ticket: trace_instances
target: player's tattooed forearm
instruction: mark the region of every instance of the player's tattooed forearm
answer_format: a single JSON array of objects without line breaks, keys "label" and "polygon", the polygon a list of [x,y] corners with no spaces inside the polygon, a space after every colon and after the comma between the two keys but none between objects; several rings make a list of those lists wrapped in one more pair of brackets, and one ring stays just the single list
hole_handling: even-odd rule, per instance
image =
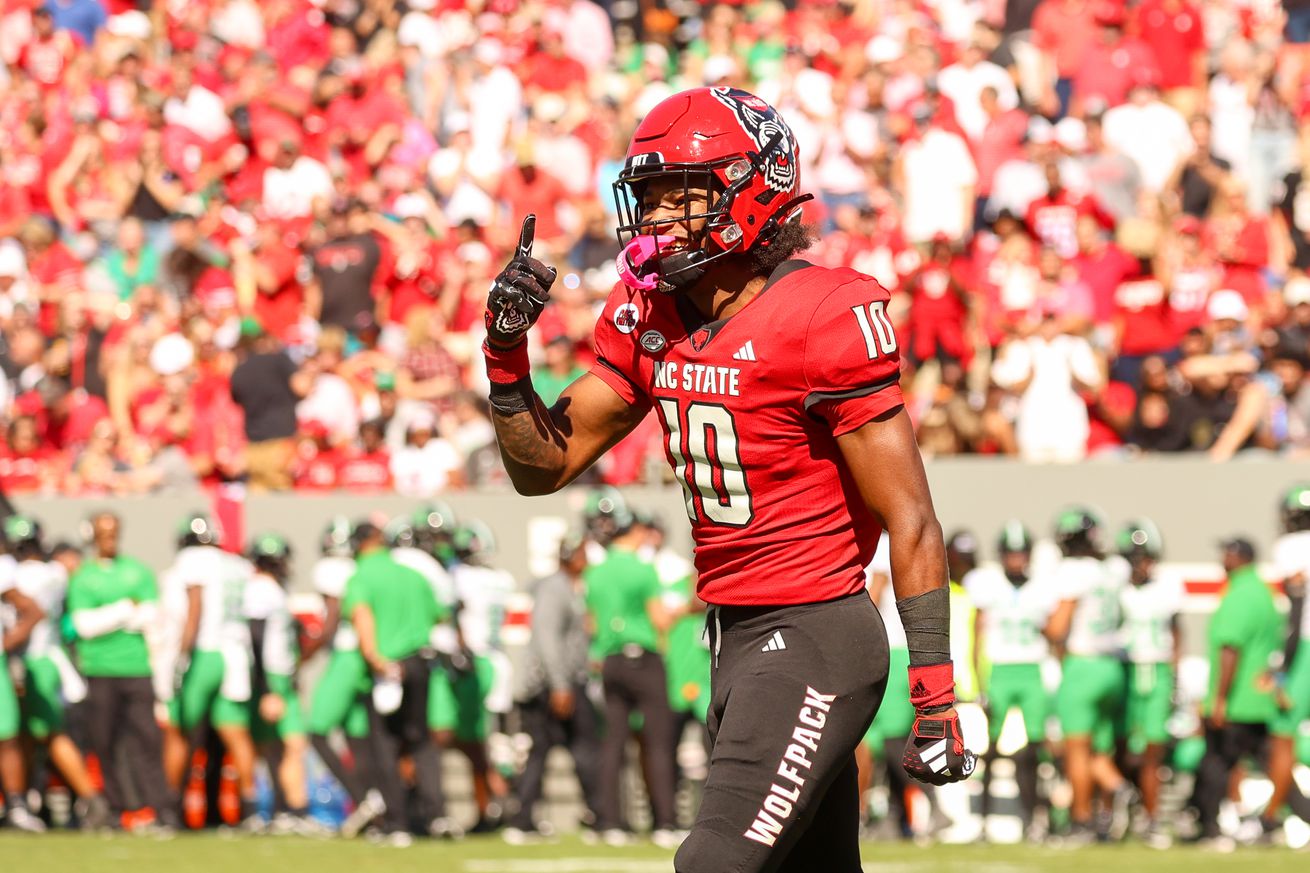
[{"label": "player's tattooed forearm", "polygon": [[547,411],[538,402],[532,412],[506,416],[495,416],[494,421],[502,455],[506,463],[526,468],[543,469],[554,469],[563,464],[563,439]]}]

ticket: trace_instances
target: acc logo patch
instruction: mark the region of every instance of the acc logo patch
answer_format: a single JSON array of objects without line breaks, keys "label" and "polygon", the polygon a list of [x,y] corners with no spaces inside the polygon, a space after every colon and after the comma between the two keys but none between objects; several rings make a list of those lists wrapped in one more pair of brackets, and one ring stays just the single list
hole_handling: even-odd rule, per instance
[{"label": "acc logo patch", "polygon": [[636,329],[638,321],[638,309],[636,305],[631,303],[625,303],[616,308],[613,317],[614,326],[623,334],[630,334]]},{"label": "acc logo patch", "polygon": [[641,346],[647,351],[653,354],[658,352],[664,348],[666,344],[666,339],[658,330],[648,330],[641,336],[640,341]]}]

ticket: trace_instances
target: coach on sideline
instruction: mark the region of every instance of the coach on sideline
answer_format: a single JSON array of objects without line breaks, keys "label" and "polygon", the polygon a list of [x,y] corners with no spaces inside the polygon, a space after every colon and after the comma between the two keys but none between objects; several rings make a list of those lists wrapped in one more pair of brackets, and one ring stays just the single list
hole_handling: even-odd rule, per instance
[{"label": "coach on sideline", "polygon": [[[77,637],[78,666],[87,679],[86,716],[90,746],[99,759],[105,782],[105,794],[115,815],[122,813],[131,796],[154,809],[157,829],[170,833],[180,825],[176,802],[167,785],[162,766],[162,736],[155,718],[150,659],[143,630],[153,622],[159,596],[154,573],[140,562],[119,554],[120,521],[114,513],[102,510],[89,520],[94,555],[70,578],[66,603]],[[137,790],[130,796],[120,782],[119,749],[126,753],[126,772]]]},{"label": "coach on sideline", "polygon": [[1272,683],[1269,679],[1270,659],[1283,641],[1283,621],[1269,589],[1255,569],[1255,549],[1247,539],[1234,538],[1221,543],[1223,565],[1228,579],[1227,590],[1209,622],[1210,688],[1206,704],[1206,752],[1199,767],[1193,801],[1198,811],[1202,839],[1218,848],[1229,841],[1219,833],[1218,817],[1221,800],[1226,796],[1231,771],[1242,757],[1261,755],[1268,738],[1269,724],[1277,712]]}]

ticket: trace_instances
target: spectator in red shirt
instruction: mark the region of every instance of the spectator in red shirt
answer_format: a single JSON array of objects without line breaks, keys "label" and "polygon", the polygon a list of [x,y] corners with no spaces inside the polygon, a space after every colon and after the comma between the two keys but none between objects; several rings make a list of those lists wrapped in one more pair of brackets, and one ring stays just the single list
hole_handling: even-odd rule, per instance
[{"label": "spectator in red shirt", "polygon": [[1209,320],[1207,311],[1210,295],[1220,288],[1223,273],[1201,242],[1202,222],[1190,216],[1183,216],[1175,222],[1172,235],[1164,240],[1158,260],[1159,266],[1157,273],[1167,292],[1176,332],[1180,340],[1190,330],[1204,326]]},{"label": "spectator in red shirt", "polygon": [[1161,77],[1151,48],[1139,39],[1125,36],[1125,12],[1122,4],[1113,0],[1101,0],[1096,9],[1097,39],[1088,51],[1073,81],[1073,105],[1076,114],[1081,114],[1094,104],[1113,107],[1124,103],[1132,87],[1139,82],[1158,83]]},{"label": "spectator in red shirt", "polygon": [[1043,113],[1063,116],[1069,112],[1074,77],[1084,65],[1084,61],[1096,38],[1094,15],[1095,0],[1042,0],[1033,14],[1032,22],[1034,42],[1043,52],[1051,69],[1043,81],[1055,81],[1054,93],[1043,98]]},{"label": "spectator in red shirt", "polygon": [[928,261],[906,279],[905,286],[911,298],[909,314],[909,357],[916,366],[930,359],[961,364],[966,370],[972,360],[972,349],[969,342],[970,302],[949,238],[940,234],[932,240]]},{"label": "spectator in red shirt", "polygon": [[1038,259],[1040,279],[1037,285],[1034,304],[1026,314],[1026,323],[1033,327],[1047,317],[1054,317],[1060,332],[1072,335],[1084,336],[1092,323],[1093,307],[1091,292],[1087,285],[1078,278],[1076,269],[1062,259],[1052,247],[1043,246]]},{"label": "spectator in red shirt", "polygon": [[17,65],[35,82],[44,89],[53,90],[59,87],[63,81],[65,71],[77,52],[77,39],[68,31],[56,30],[50,10],[42,6],[34,10],[31,17],[33,38],[22,47]]},{"label": "spectator in red shirt", "polygon": [[376,420],[369,420],[361,424],[359,432],[360,445],[345,456],[337,469],[337,483],[340,488],[357,492],[377,492],[389,490],[392,484],[390,451],[385,446],[383,424]]},{"label": "spectator in red shirt", "polygon": [[26,258],[28,274],[27,282],[29,298],[35,300],[39,305],[38,324],[45,336],[52,336],[55,332],[60,304],[64,296],[77,290],[81,282],[83,265],[56,237],[55,231],[45,219],[33,217],[25,223],[19,233],[19,240],[23,247]]},{"label": "spectator in red shirt", "polygon": [[[536,234],[537,244],[543,247],[545,254],[537,256],[549,258],[563,254],[566,240],[556,212],[558,205],[569,199],[564,187],[554,176],[538,167],[531,144],[525,141],[518,144],[517,167],[507,171],[502,178],[497,198],[505,204],[504,216],[517,216],[531,213],[537,215]],[[508,236],[502,242],[507,246],[512,245],[512,228],[515,222],[505,217],[500,226]]]},{"label": "spectator in red shirt", "polygon": [[61,456],[57,449],[39,439],[39,433],[36,419],[32,416],[22,415],[13,419],[8,428],[7,442],[0,454],[0,492],[11,494],[54,491],[62,474]]},{"label": "spectator in red shirt", "polygon": [[1137,387],[1142,363],[1148,356],[1159,355],[1169,362],[1176,361],[1178,338],[1165,287],[1157,277],[1147,274],[1121,283],[1116,291],[1115,300],[1116,308],[1114,348],[1116,352],[1111,369],[1111,380]]},{"label": "spectator in red shirt", "polygon": [[1252,214],[1248,209],[1245,185],[1236,177],[1226,177],[1221,183],[1213,202],[1209,217],[1203,226],[1202,243],[1214,256],[1223,271],[1221,286],[1240,292],[1249,307],[1258,316],[1264,309],[1266,287],[1263,271],[1269,260],[1269,224],[1266,218]]},{"label": "spectator in red shirt", "polygon": [[1070,261],[1080,280],[1087,285],[1092,296],[1093,320],[1098,326],[1111,324],[1115,310],[1115,292],[1122,282],[1137,275],[1140,270],[1139,262],[1109,239],[1102,225],[1091,215],[1079,216],[1076,227],[1079,253]]},{"label": "spectator in red shirt", "polygon": [[1092,196],[1076,193],[1064,187],[1059,162],[1049,158],[1043,167],[1048,189],[1047,193],[1029,203],[1025,219],[1030,233],[1042,244],[1054,248],[1061,258],[1073,258],[1078,252],[1077,221],[1084,216],[1093,218],[1106,227],[1111,229],[1115,223],[1101,208]]},{"label": "spectator in red shirt", "polygon": [[1191,116],[1201,105],[1207,80],[1205,27],[1200,8],[1190,0],[1144,0],[1133,11],[1133,19],[1140,37],[1151,49],[1161,74],[1159,85],[1165,93],[1165,100],[1186,116]]},{"label": "spectator in red shirt", "polygon": [[[980,104],[987,121],[981,135],[972,145],[978,176],[976,189],[979,202],[977,214],[979,220],[985,213],[986,200],[991,193],[993,180],[998,168],[1008,161],[1022,158],[1029,122],[1028,115],[1021,109],[1004,109],[1001,105],[995,88],[987,85],[980,93]],[[976,219],[975,230],[981,227],[980,221]]]},{"label": "spectator in red shirt", "polygon": [[402,222],[399,226],[386,222],[379,223],[379,228],[388,238],[392,253],[389,274],[380,277],[378,308],[384,326],[404,325],[414,311],[435,307],[445,286],[445,263],[450,256],[449,247],[433,235],[434,225],[440,214],[430,196],[425,192],[421,194],[406,194],[397,199],[392,211]]},{"label": "spectator in red shirt", "polygon": [[347,79],[348,87],[329,104],[326,115],[330,144],[338,149],[347,166],[350,182],[358,184],[370,178],[373,172],[385,159],[392,146],[400,141],[405,113],[404,107],[392,94],[380,87],[369,88],[362,67],[354,67]]},{"label": "spectator in red shirt", "polygon": [[540,39],[540,49],[531,56],[525,64],[522,77],[528,104],[543,92],[560,94],[581,100],[585,99],[586,69],[582,63],[566,54],[563,35],[555,23],[544,23],[541,28]]},{"label": "spectator in red shirt", "polygon": [[264,330],[283,341],[291,340],[304,312],[305,304],[304,291],[297,277],[300,256],[297,250],[286,244],[280,223],[260,215],[263,220],[258,222],[253,251],[241,236],[233,239],[229,246],[239,309],[243,312],[251,313]]},{"label": "spectator in red shirt", "polygon": [[344,459],[344,453],[331,444],[329,428],[319,421],[305,421],[300,426],[292,469],[293,487],[299,491],[326,491],[335,490],[337,486],[337,471]]}]

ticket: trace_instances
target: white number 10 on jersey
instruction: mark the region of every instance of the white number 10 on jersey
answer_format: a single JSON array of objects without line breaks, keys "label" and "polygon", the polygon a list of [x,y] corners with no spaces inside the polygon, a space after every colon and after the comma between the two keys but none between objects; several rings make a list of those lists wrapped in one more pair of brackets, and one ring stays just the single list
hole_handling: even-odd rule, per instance
[{"label": "white number 10 on jersey", "polygon": [[657,407],[668,432],[668,447],[675,474],[684,490],[686,507],[691,522],[703,521],[738,527],[748,525],[753,516],[750,493],[741,463],[737,433],[732,412],[723,405],[692,401],[685,406],[685,417],[676,399],[658,398]]},{"label": "white number 10 on jersey", "polygon": [[885,301],[874,301],[866,306],[862,305],[851,307],[865,341],[869,359],[874,360],[883,355],[894,353],[898,347],[893,327],[885,312]]}]

